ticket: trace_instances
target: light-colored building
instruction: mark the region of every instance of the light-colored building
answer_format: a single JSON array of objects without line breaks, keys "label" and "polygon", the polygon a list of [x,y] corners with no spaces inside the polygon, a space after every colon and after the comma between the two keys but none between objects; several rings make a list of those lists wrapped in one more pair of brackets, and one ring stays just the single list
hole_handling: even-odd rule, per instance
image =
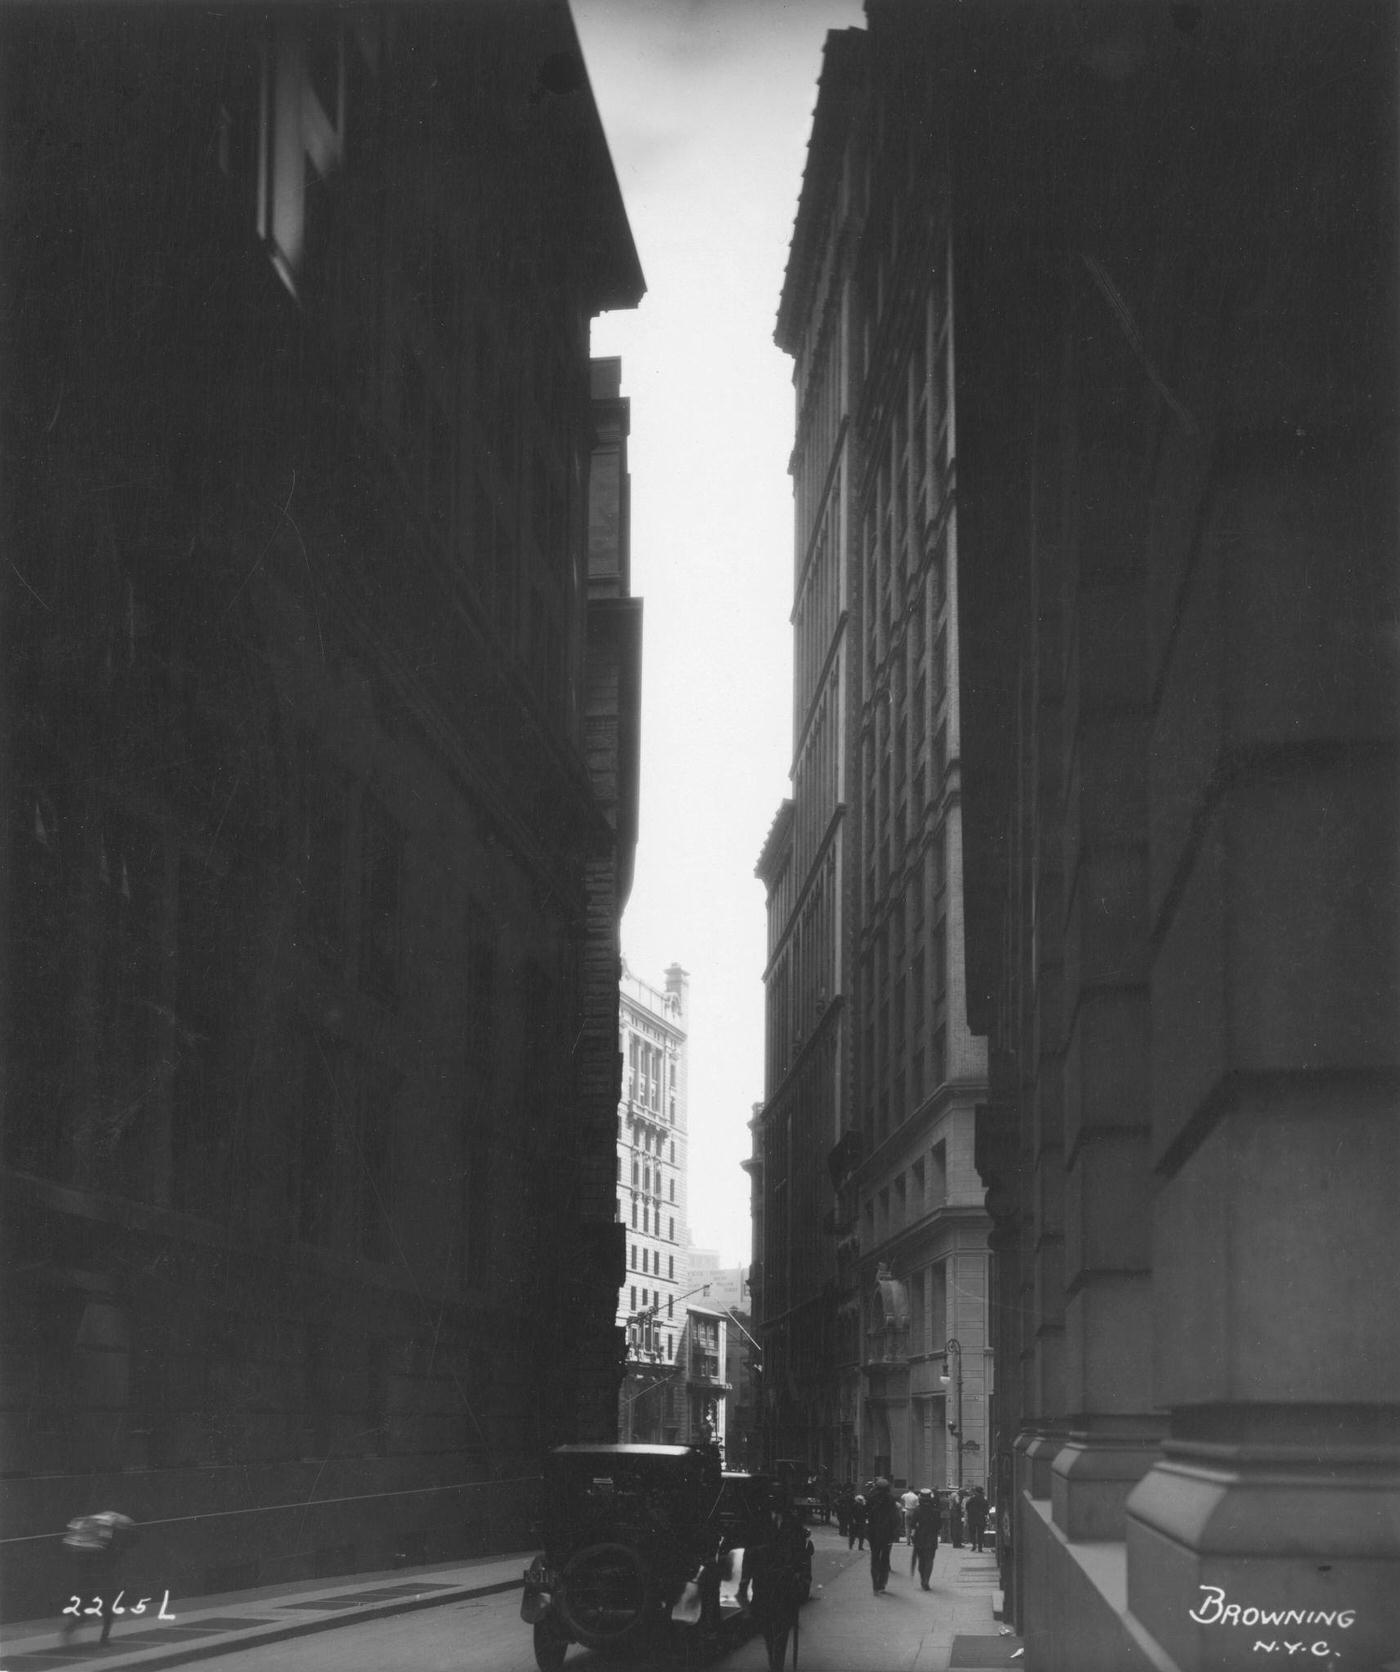
[{"label": "light-colored building", "polygon": [[766,1100],[754,1123],[754,1162],[764,1200],[754,1288],[765,1354],[765,1420],[777,1452],[842,1478],[883,1473],[920,1487],[982,1480],[993,1373],[988,1317],[988,1224],[974,1162],[975,1110],[986,1094],[986,1042],[969,1030],[964,1003],[952,260],[947,168],[938,126],[874,72],[870,34],[846,29],[829,36],[775,338],[793,360],[798,425],[791,463],[795,497],[793,795],[778,814],[758,866],[769,907]]},{"label": "light-colored building", "polygon": [[749,1268],[745,1266],[721,1267],[717,1250],[692,1248],[686,1250],[687,1290],[703,1289],[705,1303],[718,1310],[747,1308],[748,1303]]},{"label": "light-colored building", "polygon": [[677,963],[666,969],[663,986],[655,987],[624,967],[620,986],[619,1027],[622,1079],[617,1136],[617,1216],[625,1237],[625,1274],[618,1298],[617,1323],[624,1336],[626,1370],[620,1394],[619,1433],[627,1440],[660,1440],[678,1422],[665,1391],[674,1366],[685,1364],[687,1271],[687,1165],[688,1123],[687,1020],[689,977]]}]

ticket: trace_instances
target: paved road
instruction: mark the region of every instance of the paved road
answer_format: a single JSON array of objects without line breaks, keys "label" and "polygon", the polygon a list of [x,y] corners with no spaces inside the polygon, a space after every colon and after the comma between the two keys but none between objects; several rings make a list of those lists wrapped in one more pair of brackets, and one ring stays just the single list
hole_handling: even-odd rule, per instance
[{"label": "paved road", "polygon": [[[872,1596],[865,1555],[847,1550],[832,1532],[817,1531],[813,1599],[801,1613],[800,1672],[947,1672],[952,1644],[959,1633],[997,1634],[989,1600],[993,1558],[941,1549],[930,1594],[908,1575],[908,1547],[896,1546],[893,1582],[884,1597]],[[211,1672],[535,1672],[530,1630],[519,1618],[519,1594],[509,1593],[464,1601],[220,1655]],[[704,1672],[763,1672],[767,1662],[761,1638],[756,1637],[708,1665]],[[574,1647],[566,1658],[566,1672],[617,1672],[624,1663]],[[657,1672],[653,1667],[632,1661],[633,1672]]]}]

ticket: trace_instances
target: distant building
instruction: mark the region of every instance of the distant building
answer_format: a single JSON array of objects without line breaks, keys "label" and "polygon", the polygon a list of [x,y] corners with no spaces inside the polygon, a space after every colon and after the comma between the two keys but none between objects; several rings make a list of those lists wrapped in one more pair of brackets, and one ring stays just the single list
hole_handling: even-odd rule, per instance
[{"label": "distant building", "polygon": [[672,1367],[683,1366],[687,1314],[682,1302],[688,1291],[685,1266],[688,1160],[688,1074],[687,1037],[689,977],[678,964],[667,968],[664,988],[652,986],[623,966],[619,1006],[622,1094],[617,1113],[616,1213],[625,1242],[625,1273],[616,1299],[618,1327],[622,1333],[626,1372],[620,1394],[619,1431],[625,1440],[664,1440],[667,1427],[676,1428],[680,1420],[663,1395]]},{"label": "distant building", "polygon": [[729,1321],[726,1315],[711,1307],[692,1301],[686,1305],[686,1330],[683,1344],[684,1398],[677,1438],[681,1444],[709,1438],[723,1449],[727,1447],[730,1384],[727,1380]]},{"label": "distant building", "polygon": [[617,420],[616,371],[590,389],[589,319],[640,299],[643,279],[566,5],[19,7],[0,14],[5,376],[0,773],[0,1065],[3,1069],[5,1608],[47,1612],[57,1588],[55,1533],[76,1510],[111,1502],[143,1523],[143,1565],[188,1595],[521,1544],[524,1478],[551,1441],[614,1432],[622,1236],[614,1216],[618,925],[635,843],[639,605],[627,595],[624,491],[604,434]]},{"label": "distant building", "polygon": [[706,1302],[717,1310],[735,1309],[742,1310],[748,1306],[748,1267],[720,1267],[716,1265],[701,1279],[707,1286]]},{"label": "distant building", "polygon": [[754,1175],[763,1198],[754,1255],[766,1430],[778,1454],[835,1476],[950,1486],[983,1479],[994,1385],[988,1319],[988,1221],[974,1164],[975,1110],[986,1094],[986,1042],[969,1029],[964,1001],[953,303],[949,182],[941,126],[896,97],[864,30],[829,35],[775,338],[793,358],[798,417],[791,467],[795,497],[793,797],[780,808],[757,867],[768,899],[766,1099],[754,1122]]}]

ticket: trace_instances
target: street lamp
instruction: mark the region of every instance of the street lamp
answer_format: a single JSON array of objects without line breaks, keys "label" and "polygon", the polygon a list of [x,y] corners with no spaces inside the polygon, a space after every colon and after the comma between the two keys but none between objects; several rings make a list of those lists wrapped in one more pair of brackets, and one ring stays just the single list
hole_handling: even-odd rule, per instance
[{"label": "street lamp", "polygon": [[[963,1482],[962,1395],[962,1382],[961,1345],[956,1338],[949,1338],[945,1344],[945,1367],[939,1379],[946,1387],[952,1379],[955,1396],[954,1419],[947,1423],[948,1432],[954,1437],[956,1449],[956,1487],[960,1493]],[[954,1364],[951,1377],[949,1363],[950,1358]]]}]

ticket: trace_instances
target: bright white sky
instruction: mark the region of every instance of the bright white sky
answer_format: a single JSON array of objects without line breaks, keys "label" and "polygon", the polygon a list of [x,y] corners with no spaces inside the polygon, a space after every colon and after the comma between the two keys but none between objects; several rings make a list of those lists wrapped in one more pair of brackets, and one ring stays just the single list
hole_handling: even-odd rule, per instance
[{"label": "bright white sky", "polygon": [[666,965],[678,961],[690,972],[690,1222],[695,1245],[718,1249],[725,1266],[750,1262],[747,1120],[763,1093],[764,894],[753,870],[772,819],[790,786],[792,503],[787,461],[793,442],[791,363],[772,338],[827,28],[862,24],[861,0],[572,0],[572,8],[649,289],[638,311],[602,316],[593,329],[593,354],[622,356],[624,394],[631,397],[633,591],[644,599],[641,821],[635,884],[623,927],[624,954],[634,974],[660,986]]}]

